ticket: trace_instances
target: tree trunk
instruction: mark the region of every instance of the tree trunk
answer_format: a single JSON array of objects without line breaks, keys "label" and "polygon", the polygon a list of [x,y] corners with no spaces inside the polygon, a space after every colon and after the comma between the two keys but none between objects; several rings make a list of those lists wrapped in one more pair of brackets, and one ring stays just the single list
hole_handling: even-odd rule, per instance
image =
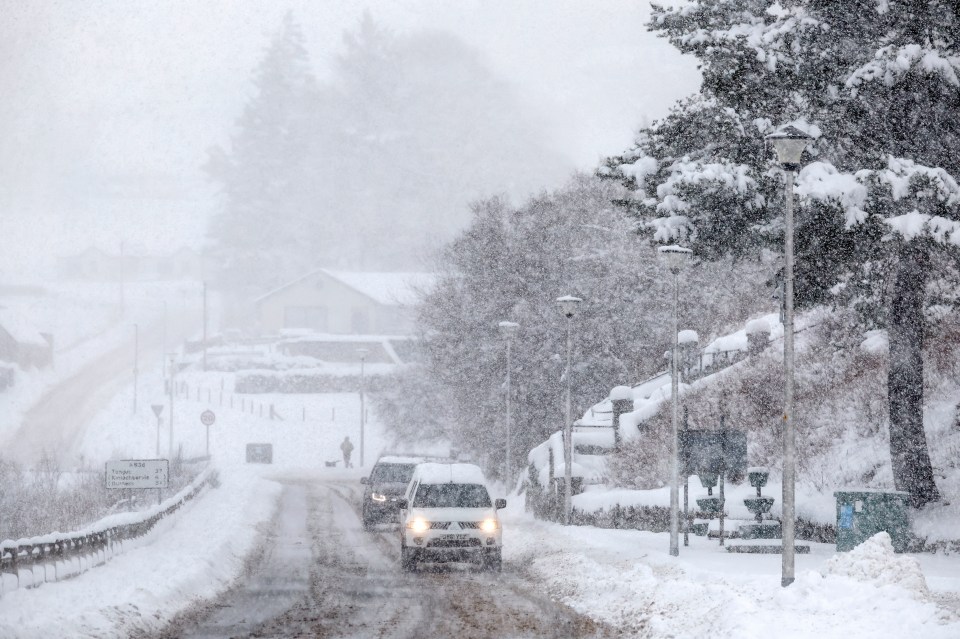
[{"label": "tree trunk", "polygon": [[901,249],[894,277],[893,296],[890,309],[888,395],[890,448],[894,480],[896,489],[910,493],[913,506],[917,508],[941,498],[935,483],[923,425],[923,375],[924,293],[929,265],[928,250],[914,242],[909,242]]}]

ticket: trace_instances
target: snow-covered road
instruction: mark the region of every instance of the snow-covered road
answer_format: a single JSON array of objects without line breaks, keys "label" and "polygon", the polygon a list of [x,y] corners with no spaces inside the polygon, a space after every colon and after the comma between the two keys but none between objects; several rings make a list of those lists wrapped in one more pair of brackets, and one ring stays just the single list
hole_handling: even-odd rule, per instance
[{"label": "snow-covered road", "polygon": [[275,530],[264,539],[263,555],[243,584],[177,620],[162,633],[163,638],[184,637],[222,638],[240,636],[273,637],[340,637],[349,638],[390,637],[423,639],[455,637],[547,637],[566,638],[614,636],[608,629],[560,604],[550,601],[508,561],[503,574],[491,574],[461,565],[436,571],[407,574],[399,568],[396,531],[388,527],[375,532],[364,532],[357,512],[359,493],[356,482],[296,482],[285,484]]}]

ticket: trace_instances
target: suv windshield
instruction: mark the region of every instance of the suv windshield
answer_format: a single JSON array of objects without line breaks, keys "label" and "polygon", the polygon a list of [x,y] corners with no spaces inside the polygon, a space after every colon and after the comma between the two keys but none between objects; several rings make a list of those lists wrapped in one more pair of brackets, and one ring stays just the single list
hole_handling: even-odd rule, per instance
[{"label": "suv windshield", "polygon": [[474,484],[450,484],[421,484],[414,498],[413,507],[448,507],[473,508],[490,507],[492,502],[484,485]]},{"label": "suv windshield", "polygon": [[383,484],[384,483],[402,483],[406,484],[410,479],[417,464],[378,464],[373,470],[371,474],[371,483]]}]

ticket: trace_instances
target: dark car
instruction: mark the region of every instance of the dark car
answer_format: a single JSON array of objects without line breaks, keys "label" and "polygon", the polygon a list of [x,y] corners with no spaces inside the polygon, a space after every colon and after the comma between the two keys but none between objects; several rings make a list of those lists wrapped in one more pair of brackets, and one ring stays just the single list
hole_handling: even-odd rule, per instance
[{"label": "dark car", "polygon": [[362,506],[362,517],[364,528],[369,529],[379,523],[397,523],[399,514],[398,500],[402,499],[410,479],[417,465],[429,460],[425,457],[396,455],[382,456],[374,466],[369,477],[362,478],[361,483],[365,485]]}]

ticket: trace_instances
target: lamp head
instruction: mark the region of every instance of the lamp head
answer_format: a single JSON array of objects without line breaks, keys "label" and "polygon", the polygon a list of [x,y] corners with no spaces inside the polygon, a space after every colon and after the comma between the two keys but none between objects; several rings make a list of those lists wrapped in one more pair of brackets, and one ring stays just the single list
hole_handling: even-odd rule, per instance
[{"label": "lamp head", "polygon": [[798,170],[803,152],[807,145],[813,138],[794,126],[790,125],[780,129],[774,133],[766,136],[765,140],[772,145],[777,155],[778,161],[785,170]]},{"label": "lamp head", "polygon": [[671,273],[677,275],[684,267],[692,256],[692,250],[676,245],[658,247],[658,256],[667,266]]},{"label": "lamp head", "polygon": [[577,297],[568,295],[557,298],[557,302],[563,315],[569,319],[573,317],[577,310],[578,306],[583,300]]},{"label": "lamp head", "polygon": [[362,347],[356,349],[357,354],[359,355],[361,359],[364,359],[369,352],[370,352],[369,349]]}]

